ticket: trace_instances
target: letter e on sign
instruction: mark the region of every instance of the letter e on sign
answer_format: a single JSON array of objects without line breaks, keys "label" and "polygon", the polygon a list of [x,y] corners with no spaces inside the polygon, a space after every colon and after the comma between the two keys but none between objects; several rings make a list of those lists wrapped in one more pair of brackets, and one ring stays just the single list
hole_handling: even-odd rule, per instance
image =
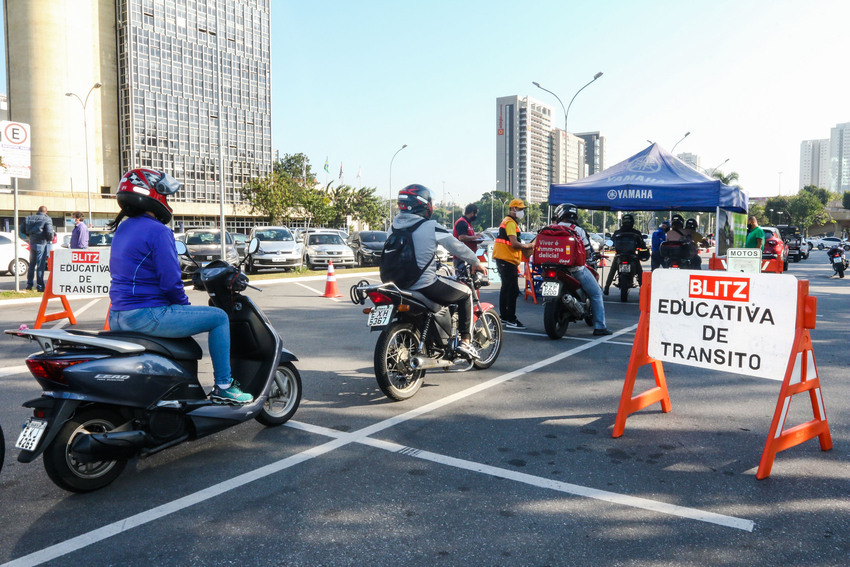
[{"label": "letter e on sign", "polygon": [[98,264],[100,259],[100,253],[97,251],[73,250],[72,255],[71,263],[92,264]]},{"label": "letter e on sign", "polygon": [[688,284],[688,293],[690,298],[703,299],[710,299],[724,301],[749,302],[750,297],[750,282],[749,278],[721,276],[723,277],[704,275],[691,275]]}]

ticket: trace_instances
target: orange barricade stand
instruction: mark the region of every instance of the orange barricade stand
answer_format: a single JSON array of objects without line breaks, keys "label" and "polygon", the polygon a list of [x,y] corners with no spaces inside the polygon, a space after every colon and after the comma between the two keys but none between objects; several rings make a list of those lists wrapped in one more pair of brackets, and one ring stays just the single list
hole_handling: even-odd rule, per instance
[{"label": "orange barricade stand", "polygon": [[537,303],[536,293],[534,287],[533,274],[530,262],[526,257],[522,263],[525,283],[524,298],[526,301],[530,295],[535,305]]},{"label": "orange barricade stand", "polygon": [[[43,323],[57,320],[67,318],[72,326],[77,323],[68,301],[65,295],[57,295],[52,292],[53,282],[53,252],[51,251],[48,258],[48,266],[49,274],[36,320],[33,326],[34,329],[40,329]],[[58,298],[61,300],[64,310],[53,314],[46,314],[48,301],[53,298]]]},{"label": "orange barricade stand", "polygon": [[[809,281],[798,281],[798,296],[795,337],[774,415],[756,475],[756,479],[763,479],[769,476],[776,454],[818,436],[821,449],[825,451],[833,448],[814,356],[809,330],[815,328],[816,314],[816,298],[808,295]],[[644,273],[640,299],[640,316],[613,431],[613,438],[622,437],[628,416],[657,402],[661,403],[662,413],[670,412],[672,407],[661,361],[648,356],[648,344],[651,292],[651,272]],[[814,418],[807,422],[783,431],[792,396],[809,392]],[[633,394],[638,369],[647,364],[652,365],[656,386],[638,395]]]}]

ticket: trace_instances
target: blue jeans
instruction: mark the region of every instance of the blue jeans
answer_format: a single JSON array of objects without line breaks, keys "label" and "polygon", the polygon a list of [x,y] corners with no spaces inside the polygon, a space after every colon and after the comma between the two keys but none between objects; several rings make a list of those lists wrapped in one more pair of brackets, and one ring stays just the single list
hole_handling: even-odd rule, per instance
[{"label": "blue jeans", "polygon": [[202,332],[209,332],[209,349],[212,360],[215,384],[223,388],[228,387],[232,381],[230,359],[230,335],[229,320],[225,311],[215,307],[172,304],[172,305],[121,311],[111,311],[109,317],[110,329],[115,330],[142,332],[156,337],[173,338],[189,337]]},{"label": "blue jeans", "polygon": [[569,274],[576,279],[590,299],[593,312],[593,321],[595,329],[605,329],[606,325],[604,307],[602,290],[596,280],[591,273],[585,266],[580,269]]},{"label": "blue jeans", "polygon": [[46,269],[48,256],[48,242],[42,242],[38,243],[30,243],[30,258],[27,276],[27,289],[32,289],[35,275],[36,285],[38,291],[44,291],[45,286],[44,277],[44,273]]}]

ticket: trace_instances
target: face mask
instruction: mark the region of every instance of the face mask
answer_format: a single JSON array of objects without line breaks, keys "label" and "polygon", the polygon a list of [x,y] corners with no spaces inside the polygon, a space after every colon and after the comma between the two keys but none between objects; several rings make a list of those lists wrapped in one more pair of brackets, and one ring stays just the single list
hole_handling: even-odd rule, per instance
[{"label": "face mask", "polygon": [[516,213],[516,218],[519,219],[523,219],[524,217],[524,210],[518,210]]},{"label": "face mask", "polygon": [[469,219],[470,222],[474,222],[477,218],[478,214],[474,215],[470,218]]}]

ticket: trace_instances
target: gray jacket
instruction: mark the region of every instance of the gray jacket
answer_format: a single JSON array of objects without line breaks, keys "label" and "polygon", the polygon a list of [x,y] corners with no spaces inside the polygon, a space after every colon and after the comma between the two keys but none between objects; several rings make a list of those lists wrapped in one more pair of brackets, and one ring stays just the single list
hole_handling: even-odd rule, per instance
[{"label": "gray jacket", "polygon": [[34,243],[47,243],[52,242],[55,234],[52,222],[48,214],[38,212],[26,217],[23,231],[27,234],[29,242]]},{"label": "gray jacket", "polygon": [[[413,243],[417,257],[417,265],[421,268],[428,265],[418,280],[409,289],[416,290],[424,288],[435,282],[437,278],[436,269],[436,261],[431,261],[435,256],[438,244],[442,246],[455,256],[472,265],[479,265],[480,261],[472,250],[452,235],[451,231],[443,227],[433,220],[427,220],[419,226],[413,234]],[[392,228],[404,229],[412,226],[423,219],[419,216],[411,213],[403,212],[395,217],[390,233],[392,232]]]}]

